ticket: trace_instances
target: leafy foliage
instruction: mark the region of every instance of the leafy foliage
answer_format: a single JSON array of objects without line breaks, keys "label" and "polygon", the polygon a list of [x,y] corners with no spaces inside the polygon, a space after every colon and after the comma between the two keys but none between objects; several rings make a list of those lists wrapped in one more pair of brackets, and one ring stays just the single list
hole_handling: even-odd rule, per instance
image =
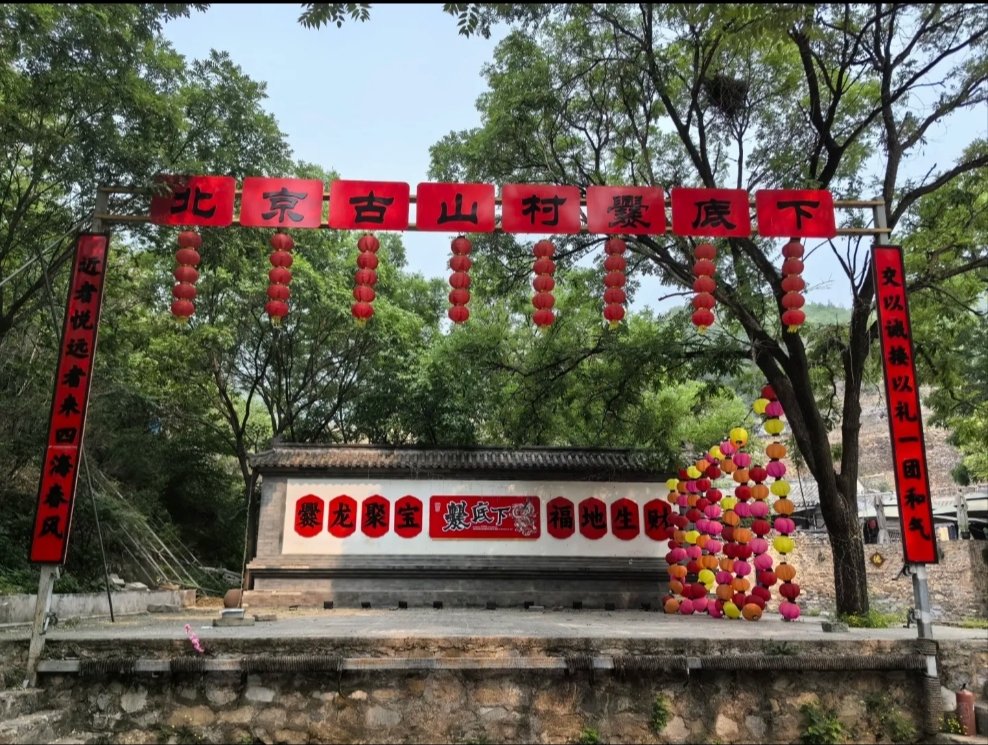
[{"label": "leafy foliage", "polygon": [[837,745],[846,742],[847,733],[837,717],[835,712],[812,703],[806,703],[799,708],[803,715],[805,726],[800,735],[800,742],[806,745]]}]

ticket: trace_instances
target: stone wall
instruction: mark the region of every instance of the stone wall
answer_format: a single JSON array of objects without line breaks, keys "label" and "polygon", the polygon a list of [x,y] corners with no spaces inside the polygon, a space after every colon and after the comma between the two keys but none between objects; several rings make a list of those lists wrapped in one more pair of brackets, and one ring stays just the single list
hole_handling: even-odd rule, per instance
[{"label": "stone wall", "polygon": [[[109,734],[116,743],[202,742],[225,743],[335,743],[358,742],[391,743],[574,743],[579,742],[662,743],[699,742],[744,743],[797,743],[806,726],[800,706],[811,703],[832,710],[853,742],[890,741],[877,726],[876,706],[890,707],[919,730],[921,705],[916,672],[846,673],[701,672],[680,678],[652,674],[623,677],[587,673],[432,671],[409,673],[369,673],[334,676],[303,674],[228,675],[223,673],[177,676],[167,680],[113,681],[60,677],[47,682],[49,702],[71,715],[66,724],[79,740],[96,740]],[[656,700],[667,715],[663,727],[653,723]]]},{"label": "stone wall", "polygon": [[[942,557],[939,563],[927,566],[933,619],[938,620],[988,617],[988,564],[985,559],[988,541],[938,541]],[[796,533],[796,551],[787,558],[798,569],[795,581],[801,588],[800,604],[806,612],[833,611],[835,606],[832,552],[827,536]],[[914,606],[912,578],[901,574],[904,564],[901,543],[866,544],[864,550],[871,608],[881,612],[903,612]],[[871,561],[876,554],[881,557],[880,561]],[[777,564],[780,557],[773,553]]]},{"label": "stone wall", "polygon": [[[114,615],[124,616],[148,613],[149,606],[165,606],[177,609],[195,606],[196,590],[114,591],[112,597]],[[106,593],[74,593],[70,594],[53,594],[51,610],[61,620],[101,617],[110,617],[109,602]],[[36,607],[36,594],[0,594],[0,624],[32,623]]]},{"label": "stone wall", "polygon": [[[43,674],[38,689],[0,690],[0,743],[251,743],[575,743],[579,742],[624,743],[794,743],[806,733],[807,721],[800,707],[808,704],[833,713],[849,742],[887,742],[911,727],[915,737],[899,741],[923,741],[924,681],[922,670],[901,667],[923,647],[919,642],[878,640],[779,642],[723,638],[715,640],[634,640],[428,639],[338,641],[314,640],[229,640],[209,658],[189,657],[184,645],[170,640],[120,640],[106,644],[54,642],[47,659],[85,659],[110,663],[73,673]],[[985,692],[988,652],[980,642],[938,642],[941,680],[955,691],[963,682]],[[309,650],[309,660],[332,655],[389,664],[380,667],[313,672],[302,650]],[[135,653],[147,660],[171,661],[157,672],[114,673],[114,663]],[[25,644],[0,644],[0,668],[22,663]],[[598,654],[646,664],[603,669],[586,664]],[[490,669],[447,669],[441,665],[473,658],[498,662]],[[174,663],[204,661],[218,667],[210,672],[182,672]],[[670,657],[695,654],[698,665],[673,669]],[[563,667],[541,669],[526,664],[550,658],[567,661]],[[281,667],[257,666],[266,659]]]}]

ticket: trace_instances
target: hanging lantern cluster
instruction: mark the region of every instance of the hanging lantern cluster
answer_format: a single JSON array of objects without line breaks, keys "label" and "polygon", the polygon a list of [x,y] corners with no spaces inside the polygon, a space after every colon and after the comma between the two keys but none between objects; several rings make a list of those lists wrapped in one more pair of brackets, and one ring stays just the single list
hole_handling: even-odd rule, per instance
[{"label": "hanging lantern cluster", "polygon": [[453,272],[449,279],[449,283],[452,289],[449,295],[449,299],[451,306],[448,312],[448,316],[453,323],[460,324],[466,322],[469,318],[469,310],[466,306],[470,298],[469,288],[470,284],[470,278],[468,273],[472,263],[469,257],[472,247],[471,241],[461,235],[451,241],[451,248],[453,255],[450,260],[449,265]]},{"label": "hanging lantern cluster", "polygon": [[178,242],[179,248],[176,252],[176,268],[173,274],[177,282],[172,289],[172,294],[175,299],[171,305],[171,312],[176,319],[185,324],[194,313],[195,309],[193,301],[197,294],[195,284],[199,278],[199,274],[196,268],[199,264],[201,259],[198,249],[201,245],[201,237],[196,231],[181,231],[178,236]]},{"label": "hanging lantern cluster", "polygon": [[717,554],[722,547],[718,538],[722,529],[719,519],[721,515],[721,507],[717,503],[723,494],[713,485],[713,481],[719,474],[719,469],[713,461],[704,455],[694,464],[700,475],[697,484],[700,494],[695,508],[701,513],[695,523],[699,536],[696,541],[702,552],[698,560],[700,567],[697,577],[697,584],[702,590],[702,595],[698,589],[694,603],[694,612],[701,613],[705,612],[713,617],[719,617],[720,612],[716,605],[716,598],[707,598],[708,594],[714,591],[716,583],[715,571],[718,567]]},{"label": "hanging lantern cluster", "polygon": [[789,333],[795,333],[805,321],[805,314],[802,308],[806,302],[802,293],[805,288],[805,282],[801,276],[804,266],[802,259],[804,252],[804,246],[794,239],[783,246],[782,252],[784,259],[782,269],[782,288],[784,292],[782,303],[784,309],[782,315],[782,322]]},{"label": "hanging lantern cluster", "polygon": [[626,283],[625,269],[627,264],[622,254],[626,251],[626,242],[619,238],[611,238],[605,242],[605,251],[607,255],[604,262],[606,273],[604,279],[605,286],[603,314],[611,329],[616,328],[625,315],[626,291],[623,289]]},{"label": "hanging lantern cluster", "polygon": [[554,244],[548,240],[540,240],[533,246],[533,253],[536,258],[533,267],[534,274],[533,287],[535,294],[532,299],[532,303],[536,310],[533,314],[533,322],[541,329],[545,329],[554,322],[555,316],[552,310],[555,300],[552,291],[556,285],[553,276],[555,269],[555,264],[552,259],[555,249]]},{"label": "hanging lantern cluster", "polygon": [[[724,558],[719,560],[719,570],[715,576],[717,583],[716,593],[723,615],[730,619],[740,618],[743,604],[739,605],[735,602],[736,586],[741,586],[738,581],[737,585],[734,574],[738,553],[737,531],[741,528],[741,517],[738,511],[739,500],[736,495],[723,497],[721,503],[723,511],[721,519],[724,526],[722,532]],[[732,476],[738,470],[734,461],[735,447],[731,439],[725,439],[716,449],[723,457],[721,461],[721,471]]]},{"label": "hanging lantern cluster", "polygon": [[695,293],[692,302],[694,309],[692,316],[692,321],[700,333],[705,333],[706,329],[714,323],[715,317],[712,310],[715,305],[715,300],[713,294],[716,288],[716,283],[713,277],[716,269],[714,262],[716,255],[716,249],[712,243],[701,243],[696,246],[694,253],[696,260],[693,267],[693,273],[696,278],[693,285]]},{"label": "hanging lantern cluster", "polygon": [[366,233],[358,241],[357,270],[355,274],[355,286],[353,292],[353,296],[356,302],[351,307],[352,314],[359,324],[364,324],[373,316],[374,310],[372,305],[375,295],[373,287],[376,283],[378,260],[376,254],[380,246],[379,240],[372,234]]},{"label": "hanging lantern cluster", "polygon": [[274,325],[278,326],[289,311],[287,302],[291,295],[289,285],[292,280],[292,274],[290,268],[293,262],[291,251],[294,246],[294,241],[287,233],[277,232],[270,238],[270,244],[273,250],[269,258],[272,268],[268,273],[270,284],[267,290],[268,301],[264,308]]},{"label": "hanging lantern cluster", "polygon": [[[766,454],[770,459],[765,472],[774,479],[769,491],[777,498],[772,508],[776,515],[773,526],[777,534],[771,543],[782,558],[774,574],[777,579],[783,581],[778,590],[783,600],[778,609],[784,620],[791,621],[800,617],[800,609],[796,602],[801,590],[793,580],[797,570],[785,561],[786,555],[792,552],[795,546],[792,536],[796,527],[791,517],[795,509],[794,503],[789,499],[790,485],[784,478],[786,467],[780,460],[786,455],[786,447],[776,439],[766,447]],[[755,401],[753,409],[764,417],[763,427],[774,439],[784,431],[784,425],[782,421],[783,409],[772,387],[767,385],[761,390],[761,398]]]},{"label": "hanging lantern cluster", "polygon": [[768,553],[769,543],[766,537],[771,532],[771,525],[769,521],[770,509],[768,501],[769,488],[764,482],[768,475],[767,470],[758,463],[750,468],[749,473],[752,483],[750,487],[751,498],[750,511],[752,519],[751,529],[755,537],[748,543],[752,549],[756,583],[752,588],[748,602],[757,604],[763,613],[771,597],[771,588],[777,580],[771,570],[773,563],[772,556]]},{"label": "hanging lantern cluster", "polygon": [[687,553],[685,547],[685,528],[688,522],[685,514],[687,502],[685,471],[681,471],[680,478],[671,478],[666,482],[669,489],[667,498],[671,505],[675,505],[678,509],[678,514],[671,514],[670,519],[675,526],[672,539],[668,542],[669,550],[665,557],[668,565],[669,583],[670,594],[663,600],[663,608],[666,613],[673,614],[679,612],[681,601],[677,596],[682,596],[687,573]]}]

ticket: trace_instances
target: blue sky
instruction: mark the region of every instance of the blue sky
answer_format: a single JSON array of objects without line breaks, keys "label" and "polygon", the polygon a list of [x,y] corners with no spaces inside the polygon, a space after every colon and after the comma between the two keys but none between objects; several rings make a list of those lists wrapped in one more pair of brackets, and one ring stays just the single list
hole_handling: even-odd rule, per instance
[{"label": "blue sky", "polygon": [[[304,29],[298,22],[299,4],[212,4],[207,11],[168,23],[164,32],[177,51],[190,58],[204,58],[212,48],[226,52],[254,80],[267,82],[267,110],[274,114],[293,151],[294,158],[316,163],[346,179],[405,181],[412,187],[428,179],[429,148],[446,134],[480,125],[475,101],[486,88],[481,72],[505,32],[496,30],[491,39],[458,36],[455,18],[442,12],[441,4],[373,4],[369,23],[348,21],[340,28]],[[809,301],[849,305],[845,278],[826,247],[814,253],[806,268]],[[449,239],[442,233],[404,233],[409,268],[426,276],[448,277]],[[969,138],[943,133],[930,144],[931,157],[942,164],[955,156],[956,143],[988,135],[988,107],[963,118],[961,129],[971,129]],[[634,307],[649,306],[663,310],[687,300],[683,298],[657,301],[671,291],[651,278],[644,280]]]}]

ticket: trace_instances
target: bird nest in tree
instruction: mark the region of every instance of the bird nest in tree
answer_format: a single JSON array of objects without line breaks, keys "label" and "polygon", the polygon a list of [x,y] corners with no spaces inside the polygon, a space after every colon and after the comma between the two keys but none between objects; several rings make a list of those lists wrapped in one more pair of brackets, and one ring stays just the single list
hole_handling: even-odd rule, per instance
[{"label": "bird nest in tree", "polygon": [[731,77],[722,73],[718,73],[703,79],[704,88],[710,104],[729,117],[736,116],[744,109],[749,88],[747,81]]}]

